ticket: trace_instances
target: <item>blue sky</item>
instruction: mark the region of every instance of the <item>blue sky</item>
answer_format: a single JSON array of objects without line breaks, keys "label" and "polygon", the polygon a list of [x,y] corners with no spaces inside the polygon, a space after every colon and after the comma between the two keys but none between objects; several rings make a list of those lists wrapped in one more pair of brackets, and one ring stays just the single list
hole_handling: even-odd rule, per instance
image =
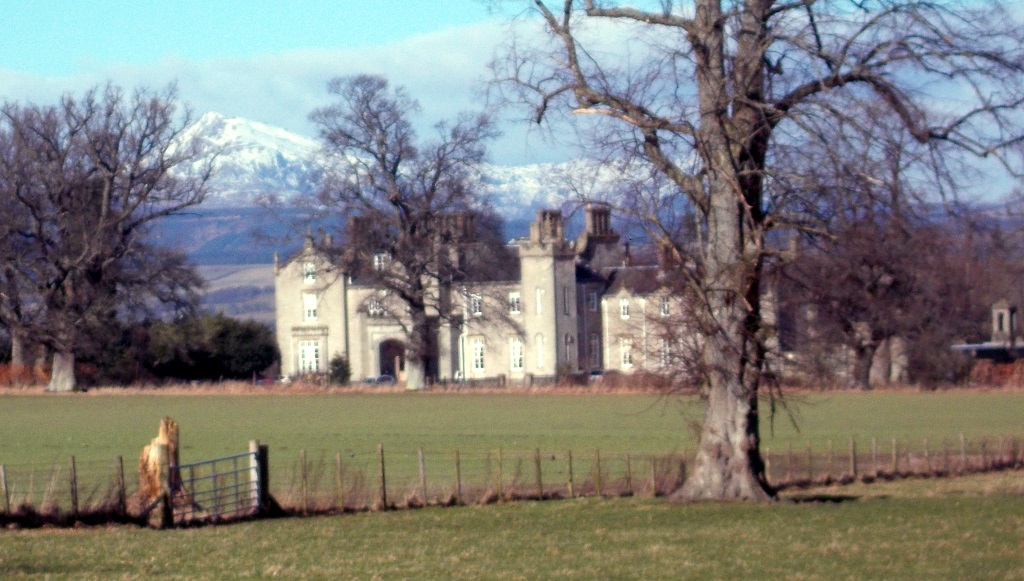
[{"label": "blue sky", "polygon": [[[68,90],[75,93],[108,80],[127,88],[143,85],[157,88],[177,81],[181,98],[199,114],[210,111],[253,119],[311,136],[315,133],[306,118],[311,110],[328,102],[324,84],[333,76],[365,72],[383,74],[405,87],[424,105],[420,122],[425,131],[435,121],[482,106],[482,83],[487,77],[486,65],[505,34],[505,22],[481,0],[297,0],[293,2],[262,0],[209,0],[204,3],[175,0],[6,0],[0,44],[0,99],[49,103]],[[569,148],[547,144],[521,124],[506,123],[504,136],[492,146],[492,161],[505,164],[561,160],[575,155]]]}]

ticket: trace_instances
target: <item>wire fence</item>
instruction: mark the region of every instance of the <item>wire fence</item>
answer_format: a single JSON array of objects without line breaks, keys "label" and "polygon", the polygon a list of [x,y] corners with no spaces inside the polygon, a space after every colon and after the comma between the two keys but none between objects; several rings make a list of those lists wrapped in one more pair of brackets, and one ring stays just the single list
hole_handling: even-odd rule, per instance
[{"label": "wire fence", "polygon": [[[287,514],[315,514],[442,505],[480,504],[516,500],[542,500],[594,496],[663,496],[677,489],[685,480],[692,453],[652,454],[597,450],[494,449],[489,451],[391,450],[380,446],[375,450],[359,451],[303,450],[296,454],[270,454],[267,478],[276,509]],[[1024,468],[1024,449],[1018,436],[972,438],[961,436],[935,441],[852,439],[839,443],[829,442],[825,449],[797,445],[763,450],[767,480],[777,489],[914,477],[952,475]],[[127,476],[123,459],[70,459],[54,463],[0,464],[0,523],[27,526],[114,522],[147,523],[147,500],[140,498],[135,474]],[[210,507],[235,506],[243,517],[252,505],[252,469],[245,454],[217,461],[232,463],[226,469],[206,471],[198,465],[182,465],[177,472],[193,505],[179,506],[178,523],[209,514]]]}]

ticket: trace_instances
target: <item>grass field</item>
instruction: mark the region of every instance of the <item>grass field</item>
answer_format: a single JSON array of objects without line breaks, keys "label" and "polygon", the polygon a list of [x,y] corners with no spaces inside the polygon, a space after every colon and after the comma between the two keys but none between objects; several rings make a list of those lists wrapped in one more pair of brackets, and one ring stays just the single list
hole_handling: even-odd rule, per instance
[{"label": "grass field", "polygon": [[[344,460],[360,501],[372,502],[377,444],[385,445],[392,496],[399,502],[418,488],[417,449],[424,448],[431,498],[452,493],[455,451],[462,453],[462,479],[481,494],[496,481],[497,449],[503,450],[503,479],[529,483],[532,479],[534,450],[541,449],[548,488],[567,482],[566,451],[573,450],[576,476],[582,481],[595,473],[595,450],[600,450],[609,479],[621,479],[626,471],[626,453],[632,456],[637,492],[649,491],[650,455],[684,454],[695,446],[701,404],[693,397],[661,398],[649,395],[483,394],[428,393],[261,395],[118,395],[114,392],[66,396],[24,395],[0,396],[0,463],[6,466],[12,488],[36,507],[48,498],[59,504],[68,502],[66,492],[68,456],[75,455],[82,486],[97,500],[111,480],[113,457],[123,456],[131,487],[135,457],[156,433],[160,417],[167,415],[180,421],[182,463],[244,452],[251,438],[270,445],[272,491],[284,501],[296,501],[299,450],[305,450],[312,474],[312,494],[329,503],[336,453]],[[763,447],[779,454],[792,447],[800,460],[807,446],[822,452],[831,439],[841,455],[851,436],[859,439],[862,453],[873,436],[884,446],[897,437],[904,452],[929,439],[934,452],[943,440],[955,447],[960,433],[976,445],[987,436],[991,453],[999,436],[1024,437],[1024,393],[951,391],[934,393],[903,392],[814,394],[789,397],[788,408],[763,427]],[[670,488],[675,468],[661,464],[659,479]],[[785,475],[786,458],[776,462],[775,478]]]},{"label": "grass field", "polygon": [[[200,578],[284,576],[307,578],[739,578],[1024,578],[1024,473],[1020,471],[945,479],[921,479],[786,492],[786,501],[774,506],[674,505],[652,498],[562,500],[273,520],[210,528],[161,531],[124,527],[92,529],[0,531],[0,577],[59,577],[94,578],[166,576]],[[124,455],[129,471],[139,449],[155,435],[159,418],[167,414],[181,422],[183,462],[241,451],[251,438],[271,445],[272,473],[282,473],[300,449],[371,460],[379,442],[394,456],[413,458],[419,446],[433,459],[458,449],[467,455],[502,448],[508,451],[555,450],[660,453],[692,449],[701,406],[693,399],[632,395],[332,394],[310,395],[120,395],[92,393],[74,396],[0,395],[0,462],[16,469],[62,463],[73,453],[84,467],[93,459],[107,467],[112,456]],[[1024,393],[955,391],[934,393],[891,392],[808,395],[789,398],[799,431],[782,413],[764,431],[765,447],[824,450],[829,440],[844,444],[848,438],[939,442],[963,434],[970,440],[1007,435],[1024,437]]]},{"label": "grass field", "polygon": [[[181,426],[182,462],[243,451],[251,438],[270,445],[272,456],[291,455],[300,450],[372,454],[379,442],[393,452],[412,453],[421,446],[429,453],[448,453],[458,449],[468,453],[492,450],[605,450],[611,452],[664,453],[694,448],[701,407],[693,397],[662,398],[645,395],[503,395],[411,393],[290,395],[173,395],[118,396],[92,393],[72,396],[0,395],[0,463],[14,464],[63,460],[72,454],[85,458],[107,459],[119,454],[131,459],[155,436],[160,417],[173,416]],[[917,444],[927,437],[934,443],[964,435],[969,439],[1007,435],[1024,436],[1024,393],[951,391],[931,393],[903,392],[813,394],[790,396],[788,404],[797,424],[783,411],[762,426],[763,447],[781,450],[791,444],[799,450],[808,445],[822,451],[832,439],[839,447],[852,436],[864,442],[875,436],[882,443],[894,438]]]},{"label": "grass field", "polygon": [[741,579],[1024,579],[1024,473],[1014,472],[940,480],[915,480],[820,491],[838,502],[782,502],[773,506],[725,505],[672,505],[656,499],[584,499],[273,520],[209,528],[161,531],[132,528],[0,531],[0,577],[65,577],[91,579],[151,577],[206,578],[270,577],[352,579]]}]

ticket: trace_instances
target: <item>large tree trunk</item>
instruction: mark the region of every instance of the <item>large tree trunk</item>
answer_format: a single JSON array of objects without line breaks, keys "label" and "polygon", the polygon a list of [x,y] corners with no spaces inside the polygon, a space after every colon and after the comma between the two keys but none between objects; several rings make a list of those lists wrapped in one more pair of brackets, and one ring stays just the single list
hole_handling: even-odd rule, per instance
[{"label": "large tree trunk", "polygon": [[75,373],[75,357],[73,353],[67,352],[55,351],[53,354],[53,361],[50,380],[47,390],[53,392],[72,392],[77,391],[77,387]]},{"label": "large tree trunk", "polygon": [[[673,501],[722,500],[770,501],[775,496],[767,481],[759,445],[758,390],[764,350],[760,342],[760,287],[763,215],[762,206],[764,160],[770,129],[756,103],[763,99],[763,22],[744,18],[744,27],[754,34],[742,34],[732,75],[736,87],[730,88],[729,72],[724,56],[723,18],[720,0],[699,0],[696,5],[695,21],[702,47],[696,52],[698,93],[701,121],[699,137],[708,169],[707,239],[703,243],[703,271],[701,285],[706,310],[700,327],[707,394],[705,417],[696,458],[684,485],[670,496]],[[730,91],[743,92],[747,101],[729,102]]]},{"label": "large tree trunk", "polygon": [[11,354],[10,377],[13,385],[18,386],[29,384],[32,382],[32,375],[27,362],[24,336],[22,331],[12,328],[10,333],[11,337]]},{"label": "large tree trunk", "polygon": [[739,500],[763,502],[773,499],[775,493],[767,482],[759,445],[758,389],[764,352],[758,340],[760,325],[759,298],[759,260],[744,250],[749,244],[736,218],[735,202],[727,195],[720,195],[712,201],[705,273],[703,284],[708,309],[703,324],[703,361],[706,372],[707,397],[704,421],[696,458],[683,486],[670,496],[674,501],[711,500]]},{"label": "large tree trunk", "polygon": [[862,390],[866,391],[871,389],[870,377],[874,358],[878,345],[871,343],[857,345],[853,352],[855,356],[853,374],[853,378],[857,386]]}]

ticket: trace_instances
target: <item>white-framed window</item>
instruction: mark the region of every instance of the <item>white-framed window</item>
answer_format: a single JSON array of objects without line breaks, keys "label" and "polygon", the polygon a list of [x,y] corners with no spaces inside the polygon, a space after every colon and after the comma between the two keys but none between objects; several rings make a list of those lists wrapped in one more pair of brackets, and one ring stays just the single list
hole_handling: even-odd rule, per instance
[{"label": "white-framed window", "polygon": [[511,292],[510,291],[508,300],[509,302],[509,310],[510,314],[520,314],[522,305],[521,304],[521,297],[519,291]]},{"label": "white-framed window", "polygon": [[570,333],[566,333],[563,338],[564,347],[567,354],[571,348],[571,346],[575,344],[574,336]]},{"label": "white-framed window", "polygon": [[589,290],[587,293],[586,306],[589,311],[594,312],[598,311],[598,302],[599,294],[597,290]]},{"label": "white-framed window", "polygon": [[474,294],[470,296],[470,313],[474,316],[481,316],[483,304],[482,295]]},{"label": "white-framed window", "polygon": [[623,319],[628,319],[630,316],[630,303],[628,298],[620,298],[620,317]]},{"label": "white-framed window", "polygon": [[662,296],[660,300],[660,315],[663,317],[669,316],[671,313],[671,308],[670,297],[666,296]]},{"label": "white-framed window", "polygon": [[601,363],[600,351],[601,341],[600,335],[596,333],[589,334],[588,345],[588,353],[590,360],[593,365],[600,365]]},{"label": "white-framed window", "polygon": [[304,262],[302,266],[303,272],[303,280],[305,284],[311,284],[316,282],[316,268],[315,263],[311,262]]},{"label": "white-framed window", "polygon": [[536,360],[536,368],[539,370],[544,368],[544,338],[542,334],[537,334],[535,338]]},{"label": "white-framed window", "polygon": [[485,343],[483,338],[473,338],[471,342],[472,348],[472,363],[474,371],[483,371],[485,368]]},{"label": "white-framed window", "polygon": [[309,321],[316,321],[318,316],[317,301],[317,297],[315,293],[303,293],[303,304],[304,320]]},{"label": "white-framed window", "polygon": [[372,265],[374,270],[378,271],[383,271],[391,259],[390,253],[375,253],[372,258]]},{"label": "white-framed window", "polygon": [[661,367],[667,367],[670,365],[672,357],[672,341],[667,338],[662,338],[661,343],[661,347],[659,351],[659,360]]},{"label": "white-framed window", "polygon": [[535,312],[537,316],[542,315],[543,309],[543,297],[544,293],[543,289],[537,288],[536,291],[536,307]]},{"label": "white-framed window", "polygon": [[631,368],[633,365],[633,355],[632,351],[633,347],[633,340],[630,338],[622,338],[620,341],[620,346],[621,366],[624,368]]},{"label": "white-framed window", "polygon": [[563,304],[563,313],[565,316],[569,316],[571,312],[570,295],[570,290],[568,286],[563,286],[562,300]]},{"label": "white-framed window", "polygon": [[367,312],[370,317],[383,317],[386,313],[385,309],[382,302],[378,300],[371,300],[367,307]]},{"label": "white-framed window", "polygon": [[299,349],[299,372],[304,373],[314,373],[320,371],[320,356],[319,341],[315,340],[299,341],[298,345]]},{"label": "white-framed window", "polygon": [[517,336],[512,336],[510,339],[510,366],[512,371],[521,371],[524,367],[523,346],[523,342],[521,338]]}]

